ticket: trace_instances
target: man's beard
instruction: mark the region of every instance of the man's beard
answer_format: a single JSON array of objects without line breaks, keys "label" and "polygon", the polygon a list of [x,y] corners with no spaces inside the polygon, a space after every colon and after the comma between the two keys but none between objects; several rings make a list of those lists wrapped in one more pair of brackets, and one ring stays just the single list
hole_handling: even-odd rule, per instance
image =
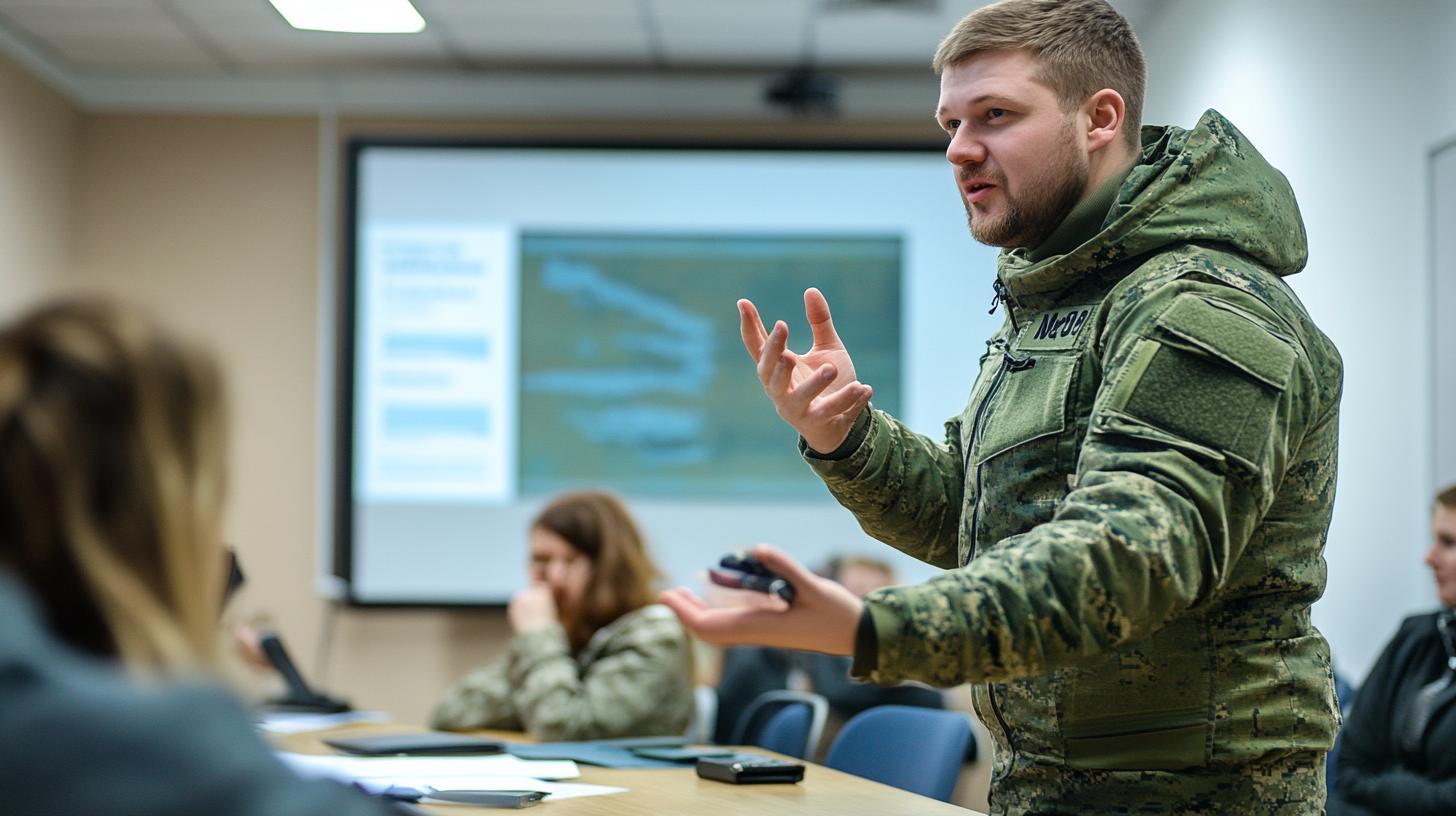
[{"label": "man's beard", "polygon": [[[1023,184],[1025,192],[1013,198],[1003,176],[996,179],[1005,198],[1005,211],[999,218],[977,217],[973,205],[962,197],[968,218],[968,225],[974,238],[982,244],[1000,247],[1034,248],[1042,244],[1062,223],[1084,194],[1089,175],[1087,163],[1077,150],[1068,122],[1055,155],[1051,156],[1038,174]],[[963,172],[967,176],[979,175],[974,167]]]}]

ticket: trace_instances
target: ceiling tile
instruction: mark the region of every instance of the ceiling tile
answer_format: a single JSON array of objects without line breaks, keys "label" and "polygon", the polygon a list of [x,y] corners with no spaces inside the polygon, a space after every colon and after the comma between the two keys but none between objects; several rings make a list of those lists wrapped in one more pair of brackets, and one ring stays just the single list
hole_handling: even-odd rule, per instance
[{"label": "ceiling tile", "polygon": [[121,73],[182,71],[190,75],[200,73],[212,74],[220,72],[220,68],[210,55],[189,42],[148,43],[144,47],[132,42],[123,43],[111,41],[81,39],[54,45],[55,52],[70,65],[83,73]]},{"label": "ceiling tile", "polygon": [[553,20],[566,25],[594,19],[637,19],[640,13],[638,0],[487,0],[413,0],[428,24],[435,18],[449,25],[470,18]]},{"label": "ceiling tile", "polygon": [[741,0],[731,3],[703,2],[699,0],[652,0],[651,5],[669,63],[676,65],[761,65],[786,66],[798,63],[803,55],[808,19],[813,4],[808,0]]},{"label": "ceiling tile", "polygon": [[0,10],[8,11],[45,10],[89,11],[124,9],[147,11],[154,11],[157,7],[156,0],[0,0]]},{"label": "ceiling tile", "polygon": [[950,27],[939,14],[899,13],[876,10],[866,10],[822,15],[816,28],[815,47],[815,63],[823,66],[848,65],[921,66],[927,70],[936,48]]},{"label": "ceiling tile", "polygon": [[72,6],[30,6],[0,9],[14,23],[39,39],[48,40],[54,37],[87,36],[102,38],[113,37],[124,40],[147,36],[184,36],[183,32],[169,16],[159,8],[153,5],[146,8],[99,8],[83,9]]},{"label": "ceiling tile", "polygon": [[561,64],[599,62],[631,62],[645,64],[650,56],[650,44],[646,33],[639,24],[620,24],[571,27],[504,21],[496,24],[454,29],[449,35],[453,46],[469,58],[486,62],[505,60]]}]

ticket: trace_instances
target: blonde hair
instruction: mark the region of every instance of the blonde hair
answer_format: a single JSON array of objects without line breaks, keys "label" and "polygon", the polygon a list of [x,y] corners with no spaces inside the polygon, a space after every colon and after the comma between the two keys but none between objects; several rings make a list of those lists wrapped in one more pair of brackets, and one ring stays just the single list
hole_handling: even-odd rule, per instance
[{"label": "blonde hair", "polygon": [[658,573],[647,553],[642,535],[624,504],[612,494],[602,491],[586,490],[563,494],[548,504],[533,521],[531,527],[548,531],[558,536],[591,560],[593,568],[580,608],[571,620],[562,621],[573,650],[581,650],[597,630],[627,613],[655,602],[652,584]]},{"label": "blonde hair", "polygon": [[170,337],[140,314],[102,300],[72,299],[45,305],[0,331],[0,563],[15,571],[37,596],[54,633],[81,649],[118,659],[141,672],[165,672],[205,664],[212,656],[224,575],[219,538],[224,491],[225,442],[222,383],[211,357]]},{"label": "blonde hair", "polygon": [[1027,50],[1041,68],[1041,80],[1056,93],[1064,111],[1071,111],[1105,87],[1116,91],[1124,100],[1124,137],[1135,152],[1140,148],[1140,128],[1146,81],[1146,64],[1138,39],[1125,19],[1104,0],[1003,0],[971,12],[958,23],[939,45],[932,64],[938,74],[983,52],[1003,50]]}]

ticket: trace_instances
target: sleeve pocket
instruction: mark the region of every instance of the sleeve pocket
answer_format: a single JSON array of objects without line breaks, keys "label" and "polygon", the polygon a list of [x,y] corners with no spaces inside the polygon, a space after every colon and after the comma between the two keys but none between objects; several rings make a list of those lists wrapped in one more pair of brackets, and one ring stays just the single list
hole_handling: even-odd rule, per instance
[{"label": "sleeve pocket", "polygon": [[1225,453],[1256,468],[1269,442],[1280,396],[1291,376],[1296,354],[1287,341],[1241,314],[1193,295],[1182,296],[1158,319],[1152,337],[1138,340],[1121,368],[1120,376],[1112,376],[1104,408],[1202,446]]}]

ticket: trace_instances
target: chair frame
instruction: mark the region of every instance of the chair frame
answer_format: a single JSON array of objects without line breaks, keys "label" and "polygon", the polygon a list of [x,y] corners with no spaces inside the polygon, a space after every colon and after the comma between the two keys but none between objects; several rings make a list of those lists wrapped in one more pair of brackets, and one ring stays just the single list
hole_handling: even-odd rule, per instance
[{"label": "chair frame", "polygon": [[[745,745],[750,729],[756,718],[771,706],[784,707],[797,704],[809,705],[811,716],[807,742],[803,754],[805,759],[812,759],[818,748],[827,721],[829,708],[827,700],[821,695],[812,692],[788,690],[777,690],[763,693],[753,700],[745,709],[734,728],[732,745]],[[764,724],[768,723],[765,716]]]}]

